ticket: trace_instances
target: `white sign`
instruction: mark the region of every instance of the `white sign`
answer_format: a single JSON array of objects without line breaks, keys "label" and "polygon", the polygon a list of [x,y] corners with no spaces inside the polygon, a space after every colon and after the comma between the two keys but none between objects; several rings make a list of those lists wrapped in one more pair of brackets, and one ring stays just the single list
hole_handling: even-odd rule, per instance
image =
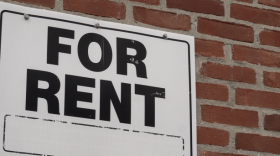
[{"label": "white sign", "polygon": [[66,14],[18,6],[0,2],[1,20],[0,92],[0,137],[2,149],[0,155],[10,156],[31,155],[75,156],[79,155],[90,156],[196,156],[196,115],[194,37],[189,36],[97,20]]}]

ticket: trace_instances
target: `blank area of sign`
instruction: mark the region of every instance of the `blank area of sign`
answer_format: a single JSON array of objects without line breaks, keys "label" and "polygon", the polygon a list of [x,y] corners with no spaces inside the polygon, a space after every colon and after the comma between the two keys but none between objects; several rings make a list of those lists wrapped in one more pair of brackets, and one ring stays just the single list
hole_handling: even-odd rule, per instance
[{"label": "blank area of sign", "polygon": [[169,156],[183,156],[183,140],[179,137],[173,137],[165,135],[158,135],[141,132],[125,131],[122,129],[117,129],[71,124],[73,123],[64,123],[57,121],[47,121],[40,119],[35,119],[12,116],[6,116],[5,120],[4,145],[4,149],[8,152],[30,153],[30,155],[35,154],[59,156],[75,156],[79,155],[88,156],[96,155],[101,156]]}]

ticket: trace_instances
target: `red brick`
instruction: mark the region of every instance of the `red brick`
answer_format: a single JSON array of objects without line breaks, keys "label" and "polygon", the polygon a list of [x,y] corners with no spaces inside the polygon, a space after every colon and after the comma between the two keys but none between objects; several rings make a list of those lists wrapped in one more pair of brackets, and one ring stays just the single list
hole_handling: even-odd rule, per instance
[{"label": "red brick", "polygon": [[215,41],[211,41],[199,39],[195,39],[195,50],[196,54],[203,56],[210,57],[223,58],[225,57],[224,53],[224,49],[222,48],[226,45],[224,43]]},{"label": "red brick", "polygon": [[255,8],[247,6],[236,4],[231,4],[231,11],[230,16],[233,18],[247,21],[255,23],[268,25],[273,26],[280,26],[280,19],[279,21],[280,16],[280,12],[273,11],[271,10]]},{"label": "red brick", "polygon": [[111,1],[105,0],[63,0],[63,5],[65,10],[81,12],[84,13],[98,16],[109,17],[119,19],[125,19],[126,9],[124,4],[119,3]]},{"label": "red brick", "polygon": [[236,136],[236,149],[239,149],[251,151],[266,152],[271,153],[280,154],[280,147],[279,149],[280,142],[280,138],[271,137],[258,135],[257,134],[253,134],[237,133]]},{"label": "red brick", "polygon": [[167,0],[167,7],[171,8],[175,8],[187,11],[196,12],[200,13],[211,14],[219,16],[224,16],[224,6],[223,2],[216,0]]},{"label": "red brick", "polygon": [[254,90],[237,88],[236,91],[235,97],[236,99],[236,104],[241,105],[258,107],[276,109],[280,109],[279,100],[280,102],[280,94],[271,92],[262,91],[258,91]]},{"label": "red brick", "polygon": [[258,2],[259,4],[263,4],[266,5],[280,8],[280,1],[278,0],[259,0]]},{"label": "red brick", "polygon": [[226,153],[221,153],[206,151],[200,151],[200,156],[249,156],[247,155],[234,154]]},{"label": "red brick", "polygon": [[211,62],[206,62],[208,63],[203,63],[202,66],[200,70],[200,74],[203,76],[219,79],[232,81],[248,83],[252,84],[256,84],[256,73],[254,69],[248,68],[247,67],[231,66],[213,63]]},{"label": "red brick", "polygon": [[213,123],[217,123],[231,125],[235,126],[252,127],[258,127],[258,112],[254,111],[243,110],[237,109],[233,109],[225,107],[214,106],[208,105],[202,105],[201,108],[201,114],[202,120],[208,122]]},{"label": "red brick", "polygon": [[275,114],[273,115],[266,115],[264,121],[264,129],[267,130],[275,131],[280,132],[280,115]]},{"label": "red brick", "polygon": [[220,146],[227,146],[229,142],[229,132],[227,131],[222,130],[213,128],[201,127],[197,127],[197,143],[200,144],[206,144]]},{"label": "red brick", "polygon": [[[268,45],[278,47],[280,47],[280,39],[279,41],[280,36],[280,32],[278,31],[265,30],[261,32],[259,36],[260,36],[260,43],[263,45]],[[278,20],[279,22],[279,19]]]},{"label": "red brick", "polygon": [[252,3],[254,1],[252,0],[234,0],[236,1],[248,3]]},{"label": "red brick", "polygon": [[280,88],[280,73],[272,72],[270,72],[264,71],[263,74],[264,79],[263,80],[264,85],[267,86],[275,88]]},{"label": "red brick", "polygon": [[235,40],[247,42],[254,42],[254,32],[253,28],[243,25],[232,23],[225,22],[214,20],[199,18],[198,21],[198,32],[201,33],[230,39]]},{"label": "red brick", "polygon": [[253,48],[244,46],[234,45],[233,47],[232,45],[232,49],[233,57],[232,55],[233,60],[242,61],[246,61],[246,62],[258,65],[259,64],[264,66],[275,67],[280,67],[280,53],[275,52],[266,50]]},{"label": "red brick", "polygon": [[160,4],[160,0],[131,0],[129,1],[134,1],[144,3],[151,5],[159,5]]},{"label": "red brick", "polygon": [[45,7],[54,8],[55,4],[55,0],[13,0],[16,1],[26,3],[38,5],[44,6]]},{"label": "red brick", "polygon": [[187,15],[178,15],[174,13],[161,11],[157,10],[148,9],[140,7],[134,7],[133,11],[134,19],[137,21],[147,24],[160,27],[178,30],[183,30],[187,31],[191,29],[191,18]]},{"label": "red brick", "polygon": [[197,98],[208,99],[213,100],[228,101],[229,95],[228,89],[227,86],[217,84],[213,84],[197,82],[196,85],[196,94]]}]

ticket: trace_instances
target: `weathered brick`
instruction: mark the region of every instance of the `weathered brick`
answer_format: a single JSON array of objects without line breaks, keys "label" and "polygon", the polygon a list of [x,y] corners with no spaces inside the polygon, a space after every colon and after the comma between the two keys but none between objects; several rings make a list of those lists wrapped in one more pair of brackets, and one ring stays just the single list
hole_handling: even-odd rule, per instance
[{"label": "weathered brick", "polygon": [[266,5],[280,8],[280,1],[278,0],[258,0],[259,5],[260,4],[262,4]]},{"label": "weathered brick", "polygon": [[231,125],[235,126],[252,127],[258,127],[258,112],[254,111],[243,110],[237,109],[233,109],[225,107],[214,106],[208,105],[202,105],[201,108],[201,114],[202,120],[208,122],[213,123],[217,123]]},{"label": "weathered brick", "polygon": [[280,109],[279,100],[280,102],[280,94],[271,92],[262,91],[258,91],[254,90],[237,88],[236,91],[235,97],[236,99],[236,103],[237,105],[241,105],[257,107],[267,108],[276,109]]},{"label": "weathered brick", "polygon": [[201,127],[197,127],[197,143],[200,144],[206,144],[220,146],[227,146],[229,142],[229,132],[227,131],[222,130],[213,128]]},{"label": "weathered brick", "polygon": [[274,114],[272,115],[266,115],[264,121],[264,129],[267,130],[275,131],[280,132],[280,115]]},{"label": "weathered brick", "polygon": [[266,50],[253,48],[244,46],[235,45],[233,46],[232,47],[232,52],[233,54],[232,59],[238,61],[245,61],[249,63],[255,64],[259,65],[258,64],[265,66],[274,67],[280,67],[280,53],[275,52]]},{"label": "weathered brick", "polygon": [[272,72],[270,72],[264,71],[263,74],[264,79],[263,80],[264,85],[267,86],[275,88],[280,88],[280,73]]},{"label": "weathered brick", "polygon": [[236,149],[239,149],[251,151],[266,152],[271,153],[280,154],[280,147],[279,149],[280,142],[280,138],[271,137],[258,135],[259,134],[251,134],[241,133],[237,133],[236,136]]},{"label": "weathered brick", "polygon": [[160,4],[160,0],[129,0],[132,1],[139,2],[151,5],[159,5]]},{"label": "weathered brick", "polygon": [[[267,45],[271,46],[280,47],[280,42],[279,37],[280,39],[280,33],[279,31],[265,30],[261,32],[259,36],[260,38],[260,43],[263,45]],[[278,22],[280,18],[280,17],[279,17]]]},{"label": "weathered brick", "polygon": [[272,11],[273,10],[261,9],[252,7],[236,4],[231,4],[231,11],[230,16],[233,18],[247,21],[255,23],[268,25],[273,26],[280,26],[280,19],[279,21],[280,16],[280,12]]},{"label": "weathered brick", "polygon": [[197,29],[199,33],[201,33],[230,39],[239,41],[248,42],[254,42],[254,32],[253,28],[243,25],[232,23],[225,22],[214,20],[207,19],[203,18],[199,18],[198,21],[198,27]]},{"label": "weathered brick", "polygon": [[126,10],[125,5],[120,3],[106,0],[63,0],[63,6],[65,10],[81,12],[84,13],[98,16],[109,17],[119,19],[125,19]]},{"label": "weathered brick", "polygon": [[223,58],[225,57],[224,53],[224,49],[222,48],[226,45],[225,44],[221,42],[213,41],[198,39],[196,37],[195,42],[195,50],[196,54],[203,56],[210,57]]},{"label": "weathered brick", "polygon": [[237,1],[242,2],[251,3],[254,1],[252,0],[234,0]]},{"label": "weathered brick", "polygon": [[196,85],[196,94],[197,98],[208,99],[213,100],[228,101],[229,95],[228,89],[227,86],[217,84],[213,84],[197,82]]},{"label": "weathered brick", "polygon": [[196,12],[200,13],[211,14],[219,16],[224,16],[224,6],[223,2],[216,0],[167,0],[167,7],[171,8],[175,8],[187,11]]},{"label": "weathered brick", "polygon": [[135,7],[133,8],[133,12],[134,18],[135,20],[143,23],[161,27],[166,28],[178,30],[183,30],[187,31],[191,29],[191,20],[189,16],[187,15],[178,15],[174,13],[148,9],[141,7]]},{"label": "weathered brick", "polygon": [[40,5],[45,7],[54,8],[55,4],[55,0],[13,0],[16,1],[26,3],[37,5]]},{"label": "weathered brick", "polygon": [[211,62],[205,62],[207,63],[203,63],[201,68],[200,70],[200,74],[204,76],[219,79],[232,81],[248,83],[252,84],[256,84],[256,74],[255,70],[247,67],[231,66],[213,63]]},{"label": "weathered brick", "polygon": [[200,156],[249,156],[247,155],[234,154],[228,153],[221,153],[206,151],[202,150],[201,152],[200,150]]}]

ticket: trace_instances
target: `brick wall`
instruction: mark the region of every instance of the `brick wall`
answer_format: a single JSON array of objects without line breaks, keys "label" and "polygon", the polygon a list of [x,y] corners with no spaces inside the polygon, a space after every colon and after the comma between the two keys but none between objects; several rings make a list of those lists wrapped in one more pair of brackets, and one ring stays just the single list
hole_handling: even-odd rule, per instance
[{"label": "brick wall", "polygon": [[145,27],[183,34],[195,36],[196,59],[197,111],[198,155],[203,156],[273,156],[280,155],[280,41],[280,0],[13,0],[0,0],[7,2],[26,6],[63,12],[92,18]]}]

